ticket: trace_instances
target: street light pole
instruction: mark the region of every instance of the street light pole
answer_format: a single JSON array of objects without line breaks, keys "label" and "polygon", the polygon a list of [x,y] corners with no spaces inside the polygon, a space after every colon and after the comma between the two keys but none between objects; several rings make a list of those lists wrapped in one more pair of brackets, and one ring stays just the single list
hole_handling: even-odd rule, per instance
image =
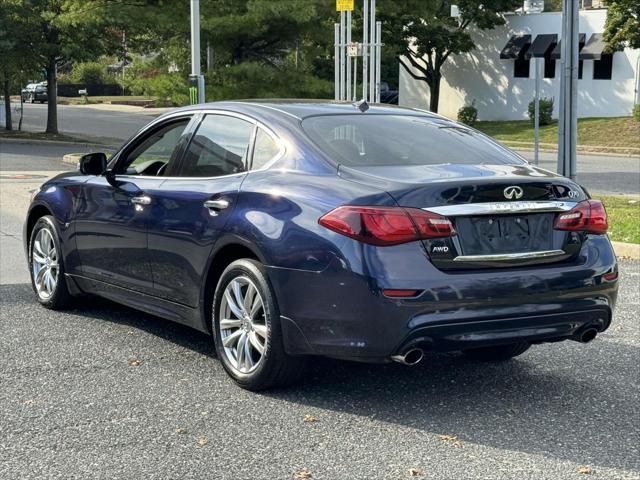
[{"label": "street light pole", "polygon": [[561,77],[559,115],[558,121],[559,125],[557,172],[562,175],[575,179],[577,167],[576,156],[577,132],[577,95],[579,24],[579,3],[574,0],[563,0],[563,15],[561,45]]},{"label": "street light pole", "polygon": [[204,78],[201,74],[200,51],[200,23],[199,0],[191,0],[191,59],[192,69],[190,79],[190,83],[194,85],[197,89],[197,103],[205,103],[205,91]]}]

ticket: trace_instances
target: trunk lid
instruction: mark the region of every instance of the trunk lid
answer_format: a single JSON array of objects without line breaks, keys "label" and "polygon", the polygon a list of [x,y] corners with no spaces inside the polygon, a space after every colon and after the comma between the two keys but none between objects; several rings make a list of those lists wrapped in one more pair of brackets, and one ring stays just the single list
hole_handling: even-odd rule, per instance
[{"label": "trunk lid", "polygon": [[578,202],[588,198],[586,192],[571,180],[548,171],[525,164],[517,165],[479,165],[448,164],[442,165],[407,166],[340,167],[339,172],[344,179],[375,185],[387,191],[400,206],[425,209],[445,216],[453,222],[457,232],[453,237],[423,241],[427,252],[435,266],[442,269],[465,269],[542,264],[567,260],[579,252],[582,237],[578,233],[553,230],[553,223],[558,212],[568,211]]}]

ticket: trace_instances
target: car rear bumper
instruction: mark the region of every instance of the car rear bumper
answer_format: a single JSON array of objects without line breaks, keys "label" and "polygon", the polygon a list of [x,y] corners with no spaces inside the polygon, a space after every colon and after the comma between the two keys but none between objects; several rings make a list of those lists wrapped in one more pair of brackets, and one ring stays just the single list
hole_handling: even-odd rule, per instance
[{"label": "car rear bumper", "polygon": [[[286,350],[291,354],[312,354],[375,361],[400,353],[415,343],[433,351],[447,351],[525,341],[533,343],[562,340],[574,337],[591,326],[603,332],[610,324],[617,293],[617,280],[607,281],[603,275],[618,271],[615,256],[607,237],[600,236],[589,239],[573,262],[535,267],[447,273],[436,269],[422,256],[412,259],[415,265],[425,265],[424,268],[405,268],[407,274],[402,279],[392,265],[399,262],[391,247],[373,257],[365,252],[359,257],[367,259],[367,265],[357,265],[355,261],[336,258],[325,270],[318,272],[268,267],[269,276],[277,296],[281,313]],[[385,297],[381,291],[387,288],[415,288],[422,292],[414,298],[394,299]],[[362,274],[375,271],[379,274]]]}]

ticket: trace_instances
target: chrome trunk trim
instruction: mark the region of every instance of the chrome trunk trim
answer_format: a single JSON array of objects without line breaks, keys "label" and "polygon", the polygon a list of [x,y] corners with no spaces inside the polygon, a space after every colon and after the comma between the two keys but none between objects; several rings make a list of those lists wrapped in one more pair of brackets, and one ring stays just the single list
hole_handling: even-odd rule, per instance
[{"label": "chrome trunk trim", "polygon": [[474,203],[441,206],[422,208],[425,210],[449,217],[506,214],[554,212],[561,212],[570,210],[576,206],[577,202],[555,201],[516,201],[512,202],[496,202]]},{"label": "chrome trunk trim", "polygon": [[562,250],[546,250],[548,251],[525,252],[501,254],[479,255],[462,255],[458,256],[453,259],[454,262],[496,262],[504,261],[506,262],[516,260],[524,260],[546,258],[561,256],[567,254]]}]

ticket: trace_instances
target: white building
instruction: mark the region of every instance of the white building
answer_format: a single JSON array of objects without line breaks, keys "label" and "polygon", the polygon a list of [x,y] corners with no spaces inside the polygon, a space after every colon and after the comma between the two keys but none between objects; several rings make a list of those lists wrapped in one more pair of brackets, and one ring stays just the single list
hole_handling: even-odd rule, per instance
[{"label": "white building", "polygon": [[[506,25],[491,30],[471,31],[477,48],[466,54],[452,55],[443,66],[439,107],[439,113],[455,119],[459,108],[474,101],[480,120],[518,120],[527,118],[527,108],[534,95],[534,58],[529,59],[529,55],[544,55],[545,77],[542,81],[541,96],[555,98],[555,116],[557,112],[560,78],[559,47],[556,42],[561,33],[561,12],[523,15],[508,15]],[[602,55],[602,34],[606,18],[606,9],[580,11],[579,28],[581,34],[581,77],[578,82],[578,113],[579,117],[630,116],[634,103],[639,103],[640,77],[640,50],[627,49],[611,55]],[[426,82],[414,80],[400,65],[399,105],[422,108],[429,108],[429,90]]]}]

